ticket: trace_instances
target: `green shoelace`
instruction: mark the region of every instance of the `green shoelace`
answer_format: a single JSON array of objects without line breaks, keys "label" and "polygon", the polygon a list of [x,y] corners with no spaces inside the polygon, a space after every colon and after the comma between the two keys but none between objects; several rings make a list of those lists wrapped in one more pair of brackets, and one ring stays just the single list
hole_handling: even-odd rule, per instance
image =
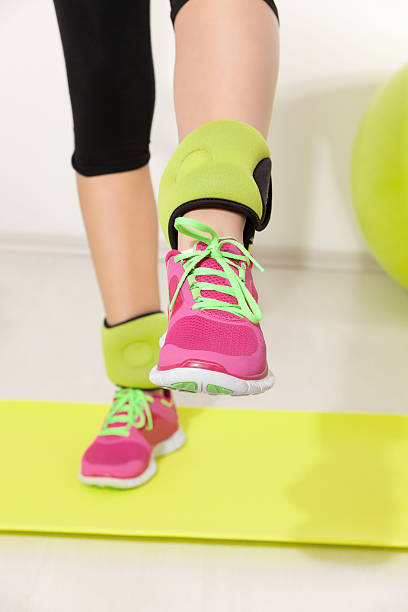
[{"label": "green shoelace", "polygon": [[[116,391],[111,409],[105,419],[102,429],[98,435],[109,435],[130,436],[130,427],[143,428],[146,424],[146,429],[153,429],[153,420],[149,405],[154,400],[151,396],[146,394],[140,389],[135,389],[134,388],[120,388]],[[108,426],[115,423],[124,423],[124,425],[116,427],[110,427]],[[126,414],[116,414],[119,412],[126,412]]]},{"label": "green shoelace", "polygon": [[[226,238],[219,242],[217,233],[210,227],[196,220],[181,217],[177,217],[174,224],[175,228],[184,234],[198,239],[190,253],[181,253],[175,256],[174,262],[181,261],[185,271],[179,282],[173,297],[169,305],[169,319],[178,293],[187,277],[194,301],[192,309],[217,309],[236,314],[241,318],[245,317],[255,324],[262,318],[261,311],[256,301],[246,286],[245,281],[246,268],[251,260],[260,271],[264,271],[243,245],[233,238]],[[203,297],[200,292],[204,290],[212,290],[231,295],[236,298],[238,304],[231,304],[218,299]],[[220,284],[197,281],[196,277],[201,275],[216,275],[228,280],[231,286],[220,285]],[[212,269],[198,264],[206,257],[214,258],[223,270]],[[224,242],[230,242],[238,247],[242,255],[220,250]],[[197,245],[200,240],[207,244],[207,248],[201,251],[197,251]],[[231,266],[238,268],[238,275],[234,272]]]}]

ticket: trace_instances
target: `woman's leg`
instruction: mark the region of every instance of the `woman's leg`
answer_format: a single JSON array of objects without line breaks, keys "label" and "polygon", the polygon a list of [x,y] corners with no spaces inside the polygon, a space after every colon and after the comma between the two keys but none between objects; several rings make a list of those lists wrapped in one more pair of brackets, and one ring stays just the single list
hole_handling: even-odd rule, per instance
[{"label": "woman's leg", "polygon": [[106,371],[109,378],[117,386],[112,405],[98,434],[82,456],[79,478],[84,484],[125,488],[139,486],[156,474],[155,453],[167,454],[184,445],[185,435],[179,427],[176,408],[170,393],[152,384],[148,377],[159,353],[159,341],[167,326],[167,315],[160,308],[157,274],[157,237],[158,224],[155,201],[148,167],[150,132],[153,114],[155,92],[150,30],[149,0],[54,0],[64,50],[74,122],[75,148],[71,163],[76,171],[78,190],[83,216],[106,312],[101,332]]},{"label": "woman's leg", "polygon": [[271,164],[270,151],[266,141],[272,110],[278,71],[278,18],[273,0],[171,0],[176,40],[176,63],[174,77],[174,94],[180,143],[166,166],[160,184],[158,202],[161,226],[172,250],[176,246],[183,251],[195,246],[193,253],[169,252],[166,261],[169,284],[169,323],[157,364],[150,373],[150,381],[184,391],[223,395],[246,395],[262,393],[273,387],[274,379],[268,365],[265,340],[259,322],[262,316],[252,274],[252,264],[259,265],[244,248],[249,249],[255,230],[263,230],[269,221],[272,198]]},{"label": "woman's leg", "polygon": [[148,164],[150,156],[149,145],[155,98],[155,86],[150,34],[150,0],[123,0],[116,2],[105,0],[54,0],[65,57],[74,123],[75,149],[71,162],[75,168],[81,208],[98,280],[105,308],[107,323],[113,325],[147,312],[158,311],[160,306],[157,271],[157,242],[158,226],[156,206]]},{"label": "woman's leg", "polygon": [[[176,47],[176,58],[174,74],[174,95],[179,137],[180,141],[200,124],[218,119],[229,119],[245,122],[253,126],[266,138],[269,130],[278,73],[279,57],[279,22],[269,0],[191,0],[173,0],[173,7],[180,10],[173,10]],[[243,214],[219,209],[206,208],[189,211],[184,216],[203,222],[213,227],[219,236],[233,236],[241,241],[245,218]],[[194,239],[179,233],[178,238],[178,249],[184,249],[192,247]]]}]

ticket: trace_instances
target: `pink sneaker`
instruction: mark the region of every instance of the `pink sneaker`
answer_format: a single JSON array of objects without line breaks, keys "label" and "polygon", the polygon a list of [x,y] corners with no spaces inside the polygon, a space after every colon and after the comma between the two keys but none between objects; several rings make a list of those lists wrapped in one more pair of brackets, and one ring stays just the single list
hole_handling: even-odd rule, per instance
[{"label": "pink sneaker", "polygon": [[[262,316],[258,303],[258,295],[252,279],[253,262],[262,272],[263,270],[242,244],[232,237],[219,238],[213,229],[195,220],[179,217],[175,221],[175,229],[198,239],[192,248],[181,252],[174,249],[167,252],[166,261],[169,286],[168,329],[161,339],[158,364],[151,370],[149,377],[156,386],[191,392],[205,392],[212,395],[227,394],[236,396],[262,393],[272,387],[275,378],[268,368],[265,342],[259,322]],[[201,232],[210,233],[210,239]]]},{"label": "pink sneaker", "polygon": [[179,424],[175,405],[170,391],[165,390],[164,397],[152,391],[128,388],[119,388],[115,394],[113,404],[98,435],[83,455],[78,479],[84,484],[118,488],[132,488],[143,484],[155,474],[157,466],[154,458],[168,454],[180,448],[185,442],[185,435]]}]

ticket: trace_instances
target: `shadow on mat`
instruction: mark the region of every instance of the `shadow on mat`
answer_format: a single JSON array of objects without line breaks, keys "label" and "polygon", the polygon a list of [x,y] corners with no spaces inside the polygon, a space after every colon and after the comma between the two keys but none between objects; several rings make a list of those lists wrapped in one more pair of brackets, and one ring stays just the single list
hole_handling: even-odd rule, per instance
[{"label": "shadow on mat", "polygon": [[[390,462],[390,455],[404,435],[401,417],[386,417],[380,422],[370,419],[368,415],[351,414],[334,424],[333,420],[337,415],[321,414],[316,421],[316,440],[321,456],[320,461],[307,469],[302,478],[288,489],[287,497],[306,516],[292,535],[295,542],[317,534],[321,541],[333,544],[333,533],[341,541],[357,545],[362,542],[387,545],[396,538],[401,509],[397,502],[397,481],[403,477]],[[305,555],[338,562],[338,557],[318,548],[304,548]],[[372,557],[372,563],[384,563],[393,552],[389,550],[384,550]]]}]

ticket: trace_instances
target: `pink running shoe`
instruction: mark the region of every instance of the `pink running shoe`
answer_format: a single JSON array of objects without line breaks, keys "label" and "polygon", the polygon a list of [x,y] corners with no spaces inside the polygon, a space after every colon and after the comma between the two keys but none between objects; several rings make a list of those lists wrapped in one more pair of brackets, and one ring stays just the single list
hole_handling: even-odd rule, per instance
[{"label": "pink running shoe", "polygon": [[115,394],[113,404],[98,435],[85,452],[82,458],[79,479],[83,484],[119,488],[132,488],[142,485],[154,475],[157,469],[155,458],[171,453],[184,445],[186,438],[178,423],[176,408],[170,391],[165,390],[165,397],[156,392],[130,388],[119,388]]},{"label": "pink running shoe", "polygon": [[[263,270],[242,244],[232,237],[219,238],[212,228],[192,219],[178,217],[175,221],[176,230],[198,239],[192,249],[181,251],[173,249],[167,253],[166,260],[169,287],[168,328],[160,340],[159,362],[149,373],[150,380],[158,386],[170,389],[192,392],[205,392],[212,395],[225,394],[236,396],[262,393],[274,386],[274,377],[268,368],[265,342],[259,322],[262,316],[258,303],[258,295],[252,279],[252,264]],[[210,234],[209,239],[203,232]]]}]

